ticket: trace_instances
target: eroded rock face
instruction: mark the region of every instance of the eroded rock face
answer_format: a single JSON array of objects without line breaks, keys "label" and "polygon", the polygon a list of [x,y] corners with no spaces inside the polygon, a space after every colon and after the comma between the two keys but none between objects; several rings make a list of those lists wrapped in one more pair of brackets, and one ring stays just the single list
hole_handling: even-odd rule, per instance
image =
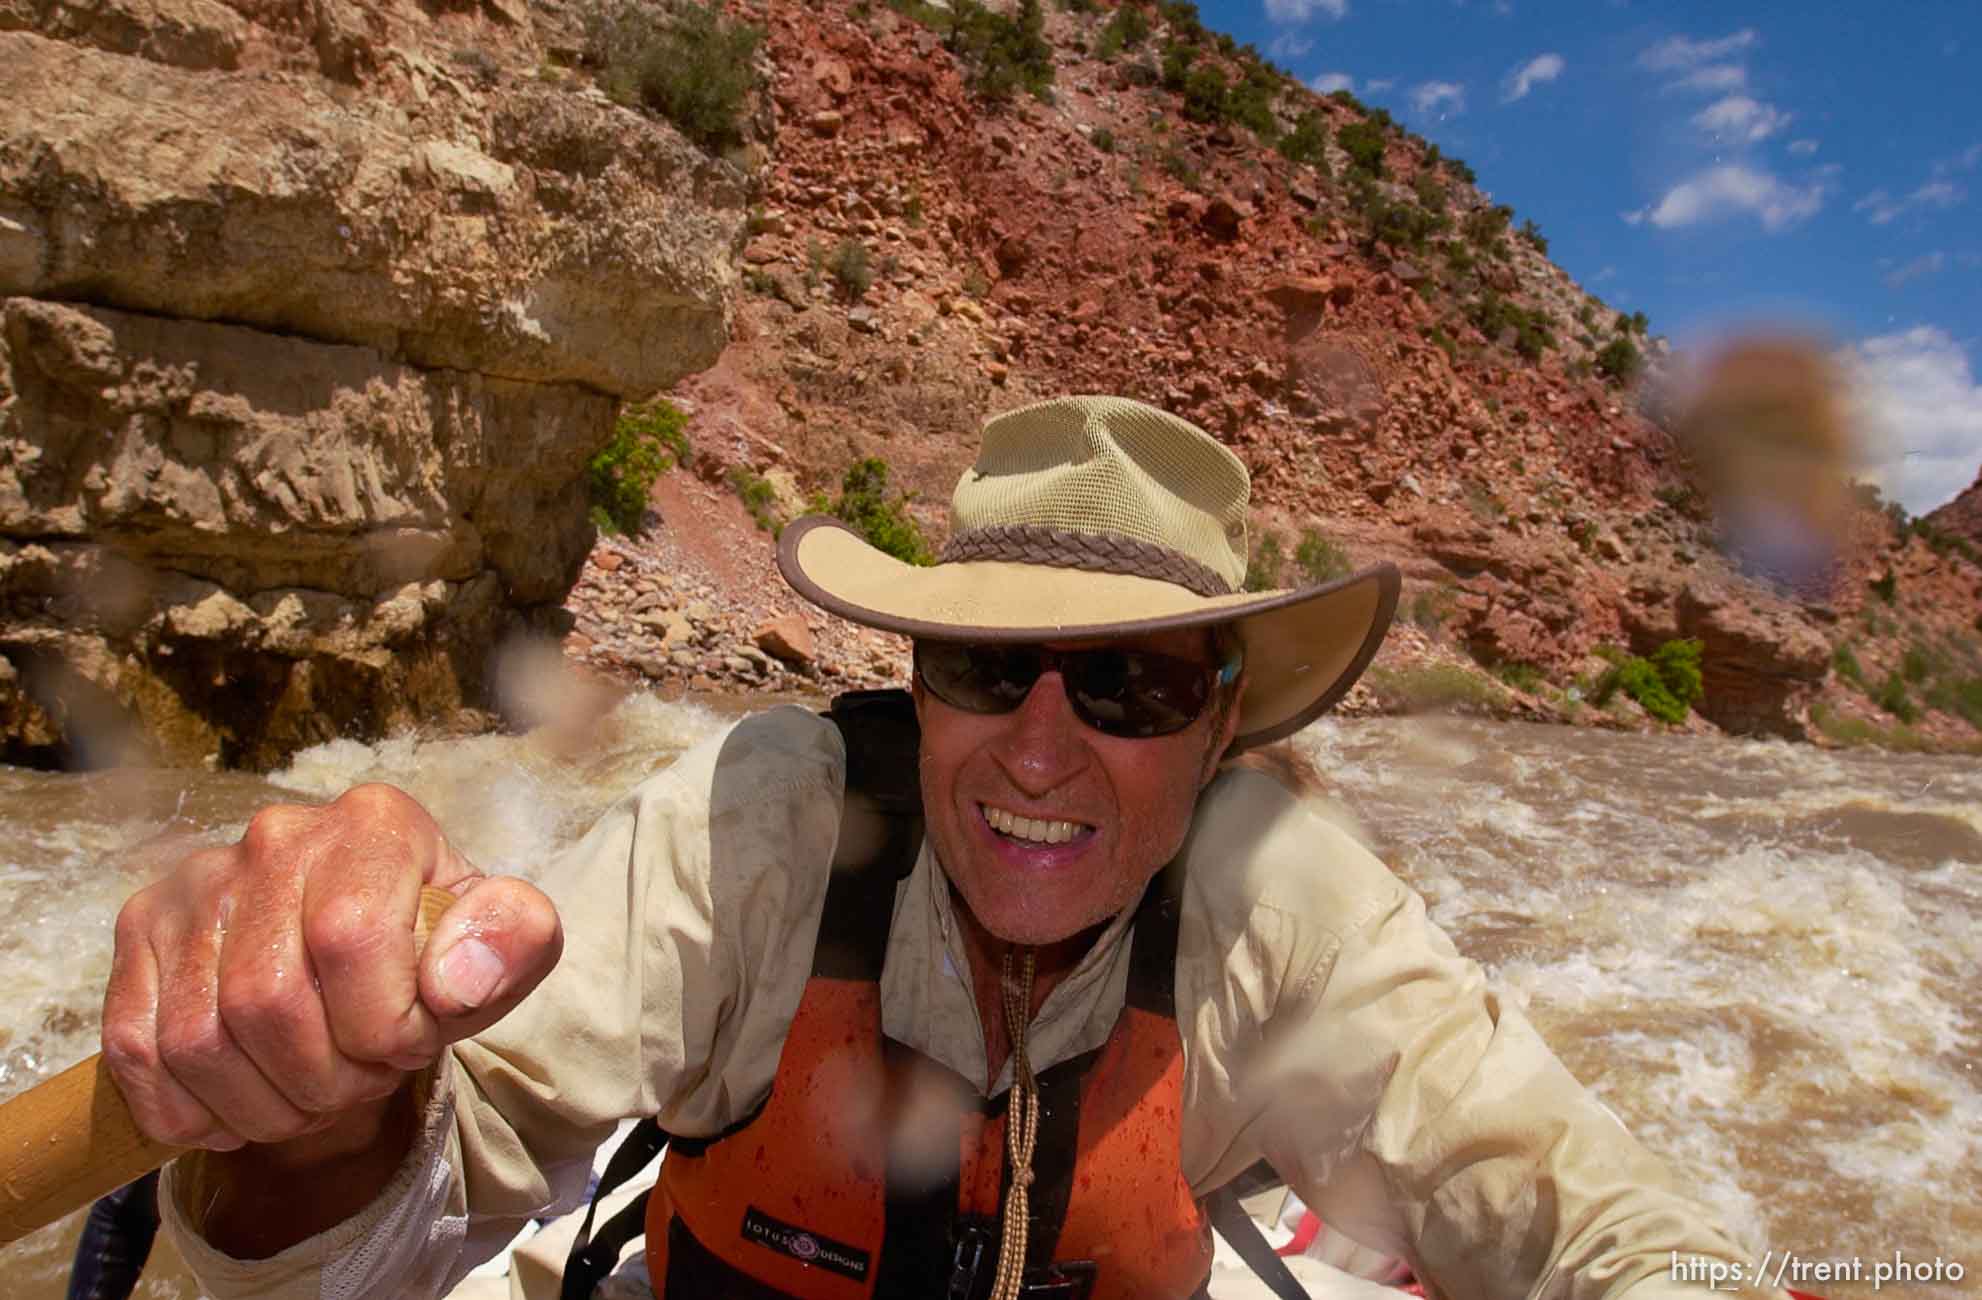
[{"label": "eroded rock face", "polygon": [[1673,575],[1646,575],[1646,582],[1630,593],[1636,602],[1626,618],[1635,644],[1647,653],[1659,643],[1677,637],[1696,638],[1702,643],[1701,665],[1704,695],[1694,708],[1719,727],[1734,734],[1807,738],[1804,717],[1830,669],[1830,644],[1793,603],[1732,577],[1698,577],[1682,582]]},{"label": "eroded rock face", "polygon": [[374,101],[340,96],[301,74],[202,73],[13,32],[0,40],[0,260],[0,293],[86,301],[162,315],[221,321],[377,348],[405,361],[543,383],[572,381],[617,394],[646,394],[712,362],[726,338],[725,294],[743,201],[740,177],[659,124],[571,91],[523,82],[468,121],[450,114],[449,137]]},{"label": "eroded rock face", "polygon": [[542,48],[520,6],[438,15],[409,3],[325,4],[307,32],[288,9],[189,0],[0,0],[0,484],[0,760],[60,764],[145,759],[268,767],[309,742],[442,721],[488,704],[490,650],[512,631],[558,629],[562,603],[591,544],[583,466],[609,434],[618,399],[643,397],[712,362],[727,339],[746,190],[743,173],[578,83],[539,79]]},{"label": "eroded rock face", "polygon": [[[106,699],[88,730],[101,732],[121,702],[174,758],[216,753],[223,761],[263,766],[339,727],[369,732],[440,715],[480,698],[485,651],[502,632],[553,618],[591,543],[581,476],[589,448],[568,431],[600,428],[613,417],[614,399],[569,385],[547,386],[399,365],[370,349],[285,338],[244,329],[12,298],[0,304],[0,532],[28,541],[0,552],[0,593],[9,615],[0,650],[21,663],[28,684],[85,683]],[[102,737],[72,738],[63,756],[81,759]]]},{"label": "eroded rock face", "polygon": [[509,602],[525,608],[561,600],[590,546],[582,472],[592,448],[569,431],[599,429],[614,416],[614,399],[573,385],[534,385],[457,370],[425,370],[393,361],[374,349],[307,341],[241,328],[15,298],[0,302],[0,358],[10,391],[0,425],[0,528],[10,537],[97,543],[142,565],[205,579],[241,593],[301,586],[340,596],[370,598],[406,581],[433,578],[461,582],[492,571]]}]

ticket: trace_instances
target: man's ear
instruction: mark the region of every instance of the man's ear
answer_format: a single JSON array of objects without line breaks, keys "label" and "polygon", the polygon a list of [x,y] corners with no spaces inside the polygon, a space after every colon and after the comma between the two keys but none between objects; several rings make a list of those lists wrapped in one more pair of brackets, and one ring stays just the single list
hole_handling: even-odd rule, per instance
[{"label": "man's ear", "polygon": [[1248,679],[1242,669],[1241,675],[1230,689],[1229,697],[1222,707],[1214,733],[1209,739],[1205,763],[1198,783],[1200,792],[1208,785],[1228,756],[1228,751],[1235,736]]}]

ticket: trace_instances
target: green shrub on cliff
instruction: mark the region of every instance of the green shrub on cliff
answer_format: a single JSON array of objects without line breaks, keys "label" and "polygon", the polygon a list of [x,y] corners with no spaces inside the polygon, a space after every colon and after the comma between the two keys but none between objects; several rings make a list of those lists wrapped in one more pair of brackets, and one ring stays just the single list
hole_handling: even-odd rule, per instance
[{"label": "green shrub on cliff", "polygon": [[1620,335],[1598,352],[1596,358],[1596,367],[1605,377],[1620,383],[1628,383],[1637,376],[1643,365],[1643,358],[1633,342],[1627,337]]},{"label": "green shrub on cliff", "polygon": [[1327,164],[1325,151],[1328,137],[1326,122],[1317,110],[1309,109],[1301,117],[1293,130],[1280,138],[1276,146],[1278,151],[1291,162],[1315,165],[1326,174]]},{"label": "green shrub on cliff", "polygon": [[1682,639],[1664,642],[1649,659],[1608,651],[1614,665],[1597,681],[1590,702],[1596,707],[1603,708],[1620,689],[1652,716],[1667,723],[1680,723],[1704,694],[1700,663],[1702,644],[1698,639]]},{"label": "green shrub on cliff", "polygon": [[1833,649],[1832,660],[1833,669],[1838,677],[1862,689],[1865,685],[1862,667],[1851,645],[1847,642],[1841,642]]},{"label": "green shrub on cliff", "polygon": [[1215,66],[1207,64],[1193,68],[1186,77],[1183,92],[1185,118],[1203,124],[1216,124],[1226,119],[1226,99],[1230,90],[1224,74]]},{"label": "green shrub on cliff", "polygon": [[1139,48],[1150,32],[1150,24],[1148,16],[1136,0],[1125,0],[1117,9],[1103,31],[1096,49],[1097,56],[1104,61],[1112,61],[1123,49],[1133,50]]},{"label": "green shrub on cliff", "polygon": [[1353,571],[1353,564],[1346,549],[1312,529],[1303,530],[1295,555],[1296,561],[1310,583],[1321,583],[1345,576]]},{"label": "green shrub on cliff", "polygon": [[1262,592],[1278,589],[1284,558],[1281,540],[1275,532],[1267,531],[1262,533],[1251,555],[1243,582],[1243,590],[1250,592]]},{"label": "green shrub on cliff", "polygon": [[638,535],[642,529],[649,491],[657,476],[688,458],[690,450],[685,431],[686,415],[662,398],[652,402],[625,408],[617,419],[611,440],[587,464],[592,521],[605,533]]},{"label": "green shrub on cliff", "polygon": [[1906,683],[1900,671],[1892,671],[1885,679],[1876,697],[1876,702],[1882,709],[1909,724],[1917,720],[1919,716],[1919,710],[1906,689]]},{"label": "green shrub on cliff", "polygon": [[1982,730],[1982,676],[1971,676],[1961,679],[1948,679],[1935,683],[1927,692],[1927,702],[1930,707],[1961,717],[1975,728]]},{"label": "green shrub on cliff", "polygon": [[1354,170],[1374,179],[1381,179],[1385,173],[1384,164],[1386,140],[1383,130],[1368,119],[1344,125],[1337,133],[1337,142],[1349,157]]},{"label": "green shrub on cliff", "polygon": [[1504,251],[1503,238],[1507,232],[1513,210],[1503,204],[1479,209],[1468,215],[1463,224],[1463,231],[1467,239],[1477,248],[1486,252]]},{"label": "green shrub on cliff", "polygon": [[591,8],[585,19],[587,61],[599,69],[602,86],[616,102],[645,108],[665,118],[701,147],[715,152],[739,144],[746,101],[756,87],[755,54],[764,34],[760,28],[725,18],[717,4],[683,4],[670,17],[655,5],[635,0],[604,0]]},{"label": "green shrub on cliff", "polygon": [[775,538],[781,533],[783,522],[776,514],[776,490],[769,480],[745,466],[733,466],[728,473],[728,481],[760,530],[770,532]]},{"label": "green shrub on cliff", "polygon": [[1163,46],[1160,78],[1163,88],[1181,94],[1185,92],[1192,65],[1198,56],[1198,49],[1192,42],[1172,39]]},{"label": "green shrub on cliff", "polygon": [[1049,100],[1055,75],[1052,48],[1043,35],[1044,17],[1038,0],[1021,0],[1012,17],[992,10],[974,0],[955,0],[952,11],[946,47],[970,68],[969,84],[974,91],[994,101],[1010,100],[1021,88],[1040,100]]},{"label": "green shrub on cliff", "polygon": [[1525,309],[1489,289],[1469,309],[1469,318],[1489,341],[1495,341],[1510,328],[1514,331],[1513,347],[1518,354],[1530,361],[1538,361],[1544,352],[1556,347],[1551,318],[1544,309]]},{"label": "green shrub on cliff", "polygon": [[815,495],[810,506],[815,512],[832,514],[852,525],[870,544],[907,563],[922,566],[932,565],[936,558],[913,518],[906,513],[907,498],[905,494],[888,495],[888,465],[878,457],[867,457],[850,466],[843,476],[840,496],[829,504],[822,493]]},{"label": "green shrub on cliff", "polygon": [[858,302],[873,285],[874,275],[870,257],[864,244],[854,239],[846,239],[839,244],[824,264],[847,301]]}]

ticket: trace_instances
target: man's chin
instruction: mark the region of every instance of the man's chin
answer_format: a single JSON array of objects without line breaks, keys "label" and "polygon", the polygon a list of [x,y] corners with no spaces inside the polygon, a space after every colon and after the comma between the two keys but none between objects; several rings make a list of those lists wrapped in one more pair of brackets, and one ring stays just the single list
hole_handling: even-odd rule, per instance
[{"label": "man's chin", "polygon": [[1007,899],[988,900],[985,907],[974,906],[959,888],[952,893],[953,900],[983,932],[1001,944],[1045,949],[1082,940],[1090,940],[1109,918],[1092,916],[1095,909],[1091,901],[1057,903],[1049,897],[1034,896],[1017,903]]}]

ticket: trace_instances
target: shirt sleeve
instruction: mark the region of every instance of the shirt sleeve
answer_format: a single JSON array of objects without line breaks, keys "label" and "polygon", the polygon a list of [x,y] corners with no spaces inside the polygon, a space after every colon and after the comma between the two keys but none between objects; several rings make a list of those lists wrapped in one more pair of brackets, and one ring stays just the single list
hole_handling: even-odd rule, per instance
[{"label": "shirt sleeve", "polygon": [[768,1091],[788,1024],[802,994],[839,823],[845,756],[836,728],[805,710],[787,708],[756,715],[692,750],[623,798],[539,879],[560,910],[566,945],[557,969],[510,1016],[478,1037],[455,1045],[432,1073],[413,1150],[380,1197],[350,1219],[267,1260],[241,1262],[214,1251],[200,1235],[198,1155],[173,1163],[161,1192],[164,1222],[207,1292],[220,1300],[251,1296],[320,1300],[443,1296],[477,1263],[497,1252],[532,1217],[579,1204],[596,1149],[622,1118],[655,1114],[669,1132],[706,1137],[746,1116]]},{"label": "shirt sleeve", "polygon": [[1739,1261],[1745,1254],[1679,1186],[1673,1176],[1554,1056],[1518,1009],[1504,1002],[1425,914],[1423,902],[1342,829],[1262,775],[1234,772],[1202,807],[1190,850],[1217,864],[1209,874],[1192,865],[1192,902],[1180,940],[1180,995],[1192,984],[1203,1008],[1187,1028],[1187,1101],[1204,1103],[1203,1118],[1186,1124],[1186,1153],[1200,1152],[1190,1175],[1214,1187],[1263,1155],[1333,1230],[1408,1261],[1443,1295],[1458,1300],[1522,1297],[1699,1297],[1700,1287],[1671,1278],[1672,1254]]}]

